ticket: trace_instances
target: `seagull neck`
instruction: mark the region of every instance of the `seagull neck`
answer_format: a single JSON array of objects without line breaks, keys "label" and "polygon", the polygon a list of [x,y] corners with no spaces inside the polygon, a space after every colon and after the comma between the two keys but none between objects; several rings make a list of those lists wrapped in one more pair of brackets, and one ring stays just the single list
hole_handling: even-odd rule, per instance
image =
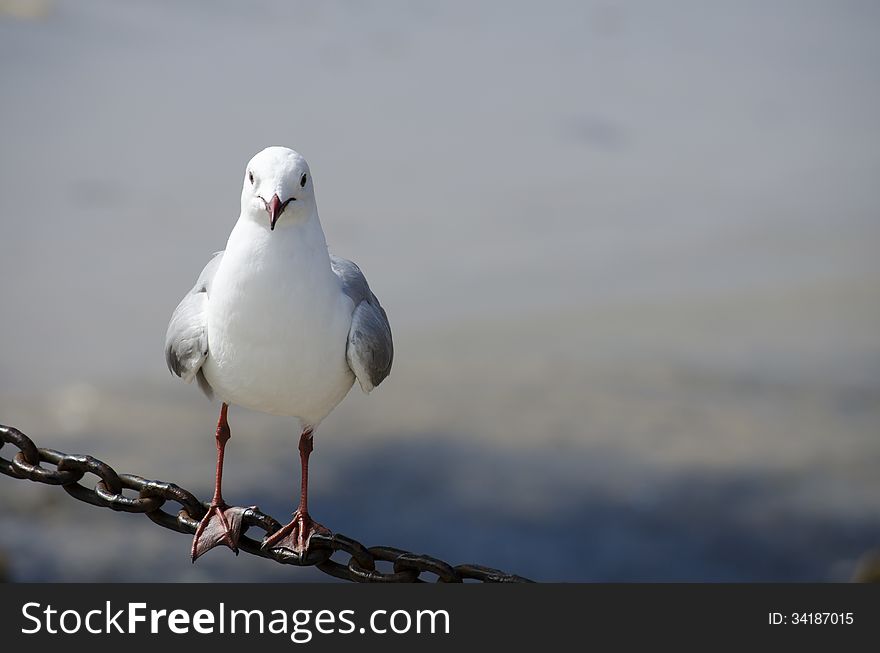
[{"label": "seagull neck", "polygon": [[227,251],[248,251],[259,250],[264,256],[272,252],[276,252],[284,257],[302,260],[307,259],[313,261],[317,258],[326,258],[329,269],[329,256],[325,237],[316,211],[312,211],[307,219],[295,222],[279,223],[274,230],[270,230],[264,213],[258,216],[242,214],[232,232],[227,245]]}]

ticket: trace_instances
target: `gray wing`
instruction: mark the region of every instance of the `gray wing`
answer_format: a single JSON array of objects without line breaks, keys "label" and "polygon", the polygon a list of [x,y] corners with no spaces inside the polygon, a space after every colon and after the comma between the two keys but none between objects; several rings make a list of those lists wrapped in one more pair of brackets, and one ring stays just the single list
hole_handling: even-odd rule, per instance
[{"label": "gray wing", "polygon": [[222,251],[214,254],[202,271],[194,287],[181,301],[173,313],[166,332],[165,355],[169,370],[189,383],[196,378],[201,389],[209,398],[214,394],[201,369],[208,352],[208,343],[206,309],[211,285],[223,255]]},{"label": "gray wing", "polygon": [[351,298],[355,306],[346,351],[347,360],[363,391],[368,393],[382,382],[390,373],[393,357],[393,345],[391,331],[387,316],[379,301],[371,291],[363,274],[357,265],[349,260],[331,255],[331,267],[341,281],[343,292]]}]

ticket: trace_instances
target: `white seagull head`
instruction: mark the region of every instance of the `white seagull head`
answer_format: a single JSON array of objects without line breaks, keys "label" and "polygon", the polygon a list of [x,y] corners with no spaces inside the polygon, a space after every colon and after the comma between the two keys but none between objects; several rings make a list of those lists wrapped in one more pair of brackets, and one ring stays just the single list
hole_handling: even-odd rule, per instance
[{"label": "white seagull head", "polygon": [[302,155],[287,147],[273,146],[265,149],[255,155],[246,166],[241,199],[241,213],[263,223],[273,231],[275,227],[287,223],[293,224],[307,220],[315,209],[314,189],[308,164]]}]

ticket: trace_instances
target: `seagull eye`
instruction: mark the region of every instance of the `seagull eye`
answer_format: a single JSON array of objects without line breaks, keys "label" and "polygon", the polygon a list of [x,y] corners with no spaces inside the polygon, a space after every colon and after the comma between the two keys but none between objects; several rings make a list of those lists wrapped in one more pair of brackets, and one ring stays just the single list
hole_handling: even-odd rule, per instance
[{"label": "seagull eye", "polygon": [[248,177],[251,184],[253,185],[254,183],[254,176],[252,171],[249,171],[248,173]]},{"label": "seagull eye", "polygon": [[306,185],[307,181],[307,175],[305,174],[303,174],[301,178],[300,183],[301,187],[303,187]]}]

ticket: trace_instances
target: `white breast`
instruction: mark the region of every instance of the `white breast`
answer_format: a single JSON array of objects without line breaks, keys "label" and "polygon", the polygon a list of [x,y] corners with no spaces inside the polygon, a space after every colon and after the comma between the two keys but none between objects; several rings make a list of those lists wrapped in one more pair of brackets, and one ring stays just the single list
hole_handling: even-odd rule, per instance
[{"label": "white breast", "polygon": [[315,426],[344,398],[354,381],[345,353],[353,306],[341,290],[339,280],[332,271],[323,234],[315,214],[307,223],[286,225],[273,232],[245,217],[241,218],[230,236],[225,253],[212,285],[208,305],[208,357],[203,368],[205,375],[218,397],[227,402],[274,414],[299,417],[306,425]]}]

